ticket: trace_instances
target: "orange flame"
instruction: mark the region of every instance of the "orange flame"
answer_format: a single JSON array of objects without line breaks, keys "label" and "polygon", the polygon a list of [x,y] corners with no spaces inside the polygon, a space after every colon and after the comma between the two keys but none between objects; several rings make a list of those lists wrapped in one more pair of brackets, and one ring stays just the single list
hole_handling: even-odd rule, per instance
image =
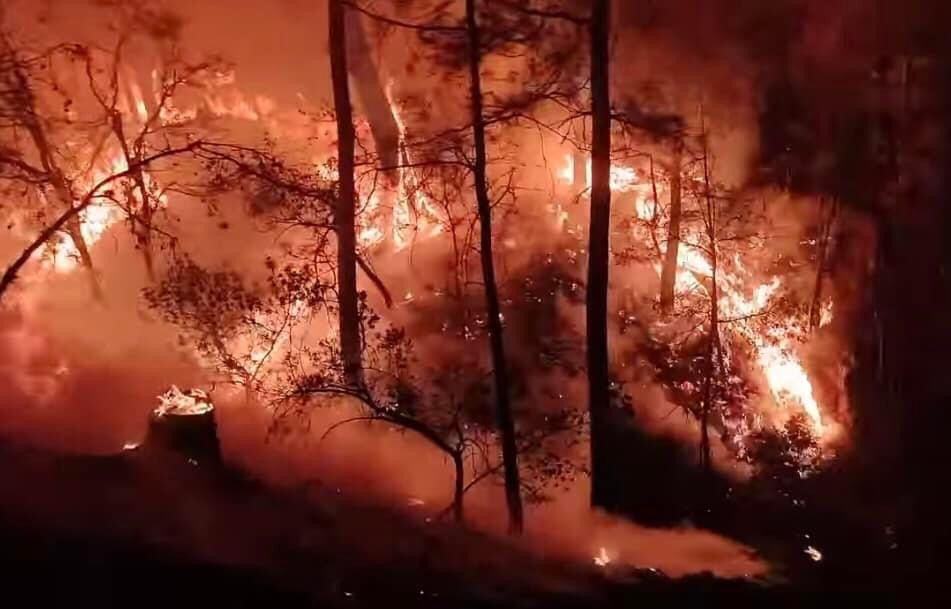
[{"label": "orange flame", "polygon": [[[797,337],[803,334],[799,321],[794,317],[789,317],[772,324],[765,332],[754,327],[753,317],[769,308],[781,285],[781,279],[775,277],[748,290],[744,289],[748,276],[738,256],[734,261],[738,272],[731,274],[721,267],[718,271],[718,300],[723,314],[733,320],[734,330],[750,344],[756,364],[762,372],[774,402],[783,407],[798,407],[807,415],[816,434],[821,437],[825,430],[821,407],[816,399],[811,380],[796,352]],[[712,279],[713,268],[707,254],[700,249],[682,241],[678,253],[675,289],[679,295],[709,289],[700,278]],[[616,192],[636,192],[635,213],[640,220],[650,221],[655,218],[657,210],[651,189],[639,185],[636,171],[632,168],[614,165],[611,171],[611,189]],[[558,175],[562,181],[570,183],[574,177],[573,156],[569,153]],[[832,320],[831,302],[822,307],[820,325],[825,325]],[[588,185],[590,185],[590,159],[588,165]],[[655,269],[660,272],[660,263],[655,263]]]}]

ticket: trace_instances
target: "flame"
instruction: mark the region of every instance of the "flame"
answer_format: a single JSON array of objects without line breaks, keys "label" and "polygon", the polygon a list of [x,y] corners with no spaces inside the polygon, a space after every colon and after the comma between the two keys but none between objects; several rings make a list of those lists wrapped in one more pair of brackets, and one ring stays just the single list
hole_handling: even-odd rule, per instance
[{"label": "flame", "polygon": [[[722,319],[730,319],[731,330],[743,338],[750,346],[754,363],[761,370],[774,404],[786,408],[799,408],[807,415],[816,434],[821,438],[825,430],[821,407],[816,399],[811,380],[797,353],[799,338],[804,335],[802,324],[794,315],[772,321],[765,331],[755,323],[755,318],[769,310],[783,285],[777,276],[756,285],[738,255],[731,262],[736,272],[730,272],[723,264],[718,268],[717,293]],[[678,254],[675,289],[678,294],[690,294],[701,290],[708,293],[713,275],[713,267],[708,253],[690,243],[701,242],[700,235],[683,235]],[[639,185],[636,169],[615,164],[611,169],[611,190],[617,192],[636,192],[634,213],[642,221],[651,222],[656,219],[657,209],[652,186]],[[568,153],[558,176],[564,182],[571,183],[574,175],[574,156]],[[820,326],[828,324],[832,318],[832,302],[822,306]],[[591,163],[589,159],[587,174],[590,187]],[[655,270],[660,273],[660,263],[654,263]]]},{"label": "flame", "polygon": [[143,123],[147,121],[149,117],[148,109],[143,96],[142,91],[138,84],[133,80],[130,84],[130,90],[133,97],[134,108],[138,118]]},{"label": "flame", "polygon": [[611,564],[613,561],[613,557],[611,556],[606,548],[602,546],[599,549],[598,553],[593,557],[593,561],[596,566],[604,568]]},{"label": "flame", "polygon": [[[635,190],[638,186],[638,177],[635,169],[616,164],[612,164],[610,171],[610,187],[613,192],[627,192]],[[574,176],[574,155],[569,153],[561,169],[558,173],[558,177],[563,181],[567,183],[573,182]],[[588,158],[586,168],[586,182],[585,187],[590,189],[592,178],[592,160]]]},{"label": "flame", "polygon": [[[363,225],[357,238],[363,247],[372,247],[389,240],[398,252],[411,243],[410,231],[415,232],[417,237],[430,238],[439,234],[444,230],[439,218],[443,216],[420,186],[420,182],[412,165],[411,155],[406,145],[406,129],[399,105],[393,95],[393,80],[385,86],[385,94],[399,132],[399,147],[402,157],[402,166],[398,168],[396,190],[384,181],[382,185],[375,180],[367,180],[368,184],[357,184],[366,205],[362,215]],[[389,226],[384,226],[386,202],[393,199]]]},{"label": "flame", "polygon": [[195,415],[204,414],[214,409],[209,396],[206,392],[200,389],[190,389],[183,392],[173,384],[168,391],[158,396],[160,404],[154,411],[157,416],[174,415]]},{"label": "flame", "polygon": [[[79,214],[80,232],[87,246],[91,246],[97,242],[109,228],[121,219],[121,210],[110,202],[98,200],[89,205]],[[67,273],[72,271],[79,265],[79,250],[72,238],[64,235],[59,241],[38,250],[38,255],[43,256],[48,252],[52,255],[48,259],[51,266],[56,272]],[[120,152],[117,151],[85,180],[83,186],[88,190],[110,176],[128,169],[128,165]]]}]

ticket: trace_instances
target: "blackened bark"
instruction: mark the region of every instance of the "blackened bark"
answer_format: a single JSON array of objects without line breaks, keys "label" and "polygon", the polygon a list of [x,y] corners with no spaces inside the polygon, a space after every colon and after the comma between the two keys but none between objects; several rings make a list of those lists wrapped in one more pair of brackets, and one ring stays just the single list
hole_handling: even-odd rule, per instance
[{"label": "blackened bark", "polygon": [[329,36],[331,69],[338,141],[339,196],[335,213],[335,227],[338,241],[337,262],[337,281],[339,326],[341,353],[345,379],[350,385],[358,385],[362,383],[361,339],[356,278],[356,245],[355,212],[356,198],[354,173],[355,153],[355,134],[347,73],[347,39],[345,9],[342,0],[329,0]]},{"label": "blackened bark", "polygon": [[591,491],[592,506],[610,508],[613,503],[612,474],[612,451],[609,443],[611,412],[607,319],[609,260],[609,241],[611,202],[610,177],[611,130],[609,72],[610,0],[593,0],[590,31],[591,57],[592,137],[592,166],[588,269],[586,303],[587,361],[589,386]]},{"label": "blackened bark", "polygon": [[663,312],[670,312],[674,306],[677,264],[680,242],[682,206],[682,184],[681,180],[682,162],[682,148],[680,142],[676,142],[673,149],[669,171],[670,177],[670,215],[668,227],[667,244],[661,277],[660,305]]},{"label": "blackened bark", "polygon": [[491,207],[487,178],[487,156],[480,67],[481,61],[481,48],[480,35],[476,14],[475,0],[466,0],[466,23],[468,42],[471,107],[475,153],[473,170],[480,225],[480,254],[485,294],[497,414],[497,423],[501,434],[505,488],[510,528],[511,532],[520,532],[523,527],[523,510],[521,497],[515,429],[510,400],[510,387],[493,257]]}]

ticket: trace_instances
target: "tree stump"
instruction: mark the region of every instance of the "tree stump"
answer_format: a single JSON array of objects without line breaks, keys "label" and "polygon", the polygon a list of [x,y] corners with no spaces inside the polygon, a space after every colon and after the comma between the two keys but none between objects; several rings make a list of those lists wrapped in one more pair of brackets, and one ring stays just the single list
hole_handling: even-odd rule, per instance
[{"label": "tree stump", "polygon": [[144,446],[145,452],[166,458],[170,457],[183,459],[194,465],[219,465],[221,461],[220,445],[218,441],[214,407],[205,391],[193,389],[183,392],[174,386],[169,391],[159,397],[161,405],[152,412]]}]

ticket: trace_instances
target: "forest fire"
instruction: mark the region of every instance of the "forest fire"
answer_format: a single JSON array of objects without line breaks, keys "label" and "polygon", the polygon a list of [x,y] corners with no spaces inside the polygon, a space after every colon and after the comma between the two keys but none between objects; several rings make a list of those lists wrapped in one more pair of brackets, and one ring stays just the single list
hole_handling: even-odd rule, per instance
[{"label": "forest fire", "polygon": [[[753,323],[768,312],[781,288],[781,279],[773,276],[768,282],[758,282],[746,268],[739,254],[735,254],[731,261],[732,271],[720,266],[717,271],[716,286],[712,287],[714,268],[710,260],[710,246],[703,244],[703,227],[688,227],[682,236],[677,255],[675,294],[683,301],[682,308],[694,307],[698,301],[716,296],[721,319],[731,320],[729,331],[752,347],[754,360],[764,376],[774,403],[785,409],[799,409],[807,415],[816,436],[821,440],[824,434],[822,410],[815,398],[812,383],[798,356],[799,342],[806,334],[796,311],[775,317],[767,325]],[[635,213],[640,220],[649,225],[669,222],[669,218],[660,218],[660,208],[654,198],[660,193],[669,197],[666,187],[641,181],[635,168],[612,166],[611,189],[616,193],[635,192]],[[565,166],[558,174],[565,183],[571,183],[574,174],[572,155],[568,155]],[[823,326],[832,320],[832,301],[823,306]],[[647,231],[635,230],[636,238],[648,239]],[[652,266],[660,276],[662,263],[656,262]],[[724,344],[723,354],[728,358],[732,349]],[[662,247],[657,256],[662,260],[665,252]],[[587,176],[590,182],[590,160]]]},{"label": "forest fire", "polygon": [[[108,231],[111,226],[122,219],[121,211],[113,204],[108,202],[97,202],[87,207],[79,216],[80,232],[87,245],[93,245]],[[73,239],[70,235],[63,235],[59,242],[51,245],[50,249],[52,256],[49,260],[50,266],[58,272],[70,272],[76,269],[80,264],[80,251]],[[110,175],[127,170],[127,164],[121,154],[117,153],[109,160],[105,164],[103,168],[92,173],[88,182],[87,189]],[[42,257],[46,254],[42,249],[37,254]]]},{"label": "forest fire", "polygon": [[695,598],[819,589],[843,578],[858,588],[916,553],[937,557],[929,526],[947,507],[922,469],[935,458],[947,395],[941,363],[951,332],[936,311],[948,308],[945,185],[945,86],[951,54],[936,29],[925,44],[908,35],[947,22],[944,10],[895,11],[895,32],[856,2],[847,9],[810,1],[669,3],[561,0],[354,1],[189,3],[180,0],[11,2],[0,10],[0,213],[8,237],[0,242],[0,462],[9,463],[0,491],[0,520],[48,536],[74,535],[103,555],[167,553],[169,564],[213,563],[337,605],[376,606],[378,599],[361,584],[379,573],[390,602],[433,600],[463,607],[502,590],[530,591],[511,606],[547,599],[635,604],[658,589]]}]

